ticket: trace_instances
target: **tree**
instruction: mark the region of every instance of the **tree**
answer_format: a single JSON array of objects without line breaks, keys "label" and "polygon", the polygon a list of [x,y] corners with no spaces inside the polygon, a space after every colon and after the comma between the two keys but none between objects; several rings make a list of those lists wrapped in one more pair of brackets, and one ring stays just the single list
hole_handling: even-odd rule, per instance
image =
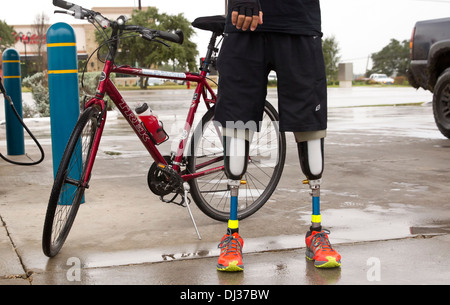
[{"label": "tree", "polygon": [[[137,64],[142,67],[151,68],[163,64],[170,65],[173,71],[196,70],[196,57],[198,53],[196,46],[190,39],[195,32],[190,23],[182,14],[174,15],[168,15],[164,13],[159,13],[157,8],[153,7],[149,7],[145,10],[139,11],[135,10],[132,15],[131,19],[128,23],[130,24],[143,26],[151,29],[169,31],[182,30],[184,34],[184,41],[183,45],[174,44],[169,42],[170,48],[156,42],[150,42],[138,37],[126,38],[122,38],[120,42],[120,51],[116,58],[116,63],[127,64]],[[146,88],[146,81],[141,81],[141,87]],[[99,41],[100,36],[96,35]]]},{"label": "tree", "polygon": [[50,18],[43,12],[35,16],[34,22],[32,26],[36,36],[35,43],[34,45],[36,49],[38,54],[37,67],[38,72],[42,71],[44,66],[45,66],[44,61],[43,53],[46,43],[46,34],[49,27],[48,23]]},{"label": "tree", "polygon": [[339,51],[339,47],[334,36],[332,36],[324,39],[322,43],[324,57],[327,80],[332,81],[336,81],[338,78],[338,63],[340,60]]},{"label": "tree", "polygon": [[14,32],[14,28],[13,27],[8,25],[5,21],[0,20],[0,52],[2,52],[6,49],[14,45],[15,41],[15,38],[13,32]]},{"label": "tree", "polygon": [[405,76],[409,65],[409,40],[404,40],[401,42],[395,39],[391,39],[390,43],[386,46],[380,51],[371,55],[373,63],[372,69],[367,72],[368,75],[375,73],[381,73],[386,74],[389,76],[396,75],[401,76]]}]

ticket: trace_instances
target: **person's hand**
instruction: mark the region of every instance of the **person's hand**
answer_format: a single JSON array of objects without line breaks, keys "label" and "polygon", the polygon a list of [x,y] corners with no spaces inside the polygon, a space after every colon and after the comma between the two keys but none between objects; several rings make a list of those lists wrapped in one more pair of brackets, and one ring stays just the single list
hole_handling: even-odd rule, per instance
[{"label": "person's hand", "polygon": [[246,32],[250,27],[250,31],[255,31],[258,25],[263,23],[263,13],[260,7],[259,0],[230,0],[231,4],[232,14],[231,19],[232,23],[237,29],[241,29]]}]

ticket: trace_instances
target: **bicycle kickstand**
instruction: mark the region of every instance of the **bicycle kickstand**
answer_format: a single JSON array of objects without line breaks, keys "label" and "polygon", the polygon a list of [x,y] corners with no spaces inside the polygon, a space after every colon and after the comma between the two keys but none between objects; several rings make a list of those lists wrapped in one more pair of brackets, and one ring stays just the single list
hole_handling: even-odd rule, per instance
[{"label": "bicycle kickstand", "polygon": [[188,198],[188,193],[190,189],[190,187],[188,183],[186,182],[183,183],[184,193],[184,198],[183,198],[186,203],[186,206],[188,210],[189,214],[199,239],[200,240],[202,239],[197,227],[196,223],[193,216],[192,212],[189,205],[190,205],[190,201]]}]

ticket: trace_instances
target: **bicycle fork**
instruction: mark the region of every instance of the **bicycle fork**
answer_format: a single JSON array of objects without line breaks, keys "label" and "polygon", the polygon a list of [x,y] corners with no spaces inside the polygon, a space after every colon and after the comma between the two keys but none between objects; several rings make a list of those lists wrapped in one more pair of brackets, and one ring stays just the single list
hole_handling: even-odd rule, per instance
[{"label": "bicycle fork", "polygon": [[89,183],[91,176],[92,171],[98,150],[100,142],[103,132],[106,120],[107,114],[105,101],[96,99],[92,99],[86,106],[85,111],[94,104],[98,106],[101,110],[98,116],[97,130],[92,144],[92,148],[86,160],[87,163],[86,172],[82,174],[84,175],[83,188],[89,188]]}]

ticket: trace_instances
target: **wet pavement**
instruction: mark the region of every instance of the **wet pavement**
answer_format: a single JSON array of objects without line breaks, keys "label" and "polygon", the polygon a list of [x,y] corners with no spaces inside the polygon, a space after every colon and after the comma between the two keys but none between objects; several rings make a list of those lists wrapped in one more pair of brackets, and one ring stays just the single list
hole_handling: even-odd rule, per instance
[{"label": "wet pavement", "polygon": [[[301,183],[302,179],[295,143],[292,134],[287,134],[288,150],[283,176],[274,194],[260,211],[240,223],[240,231],[245,240],[244,251],[245,272],[232,274],[216,272],[215,266],[218,254],[217,244],[225,232],[226,224],[212,220],[200,212],[195,205],[191,205],[202,239],[198,239],[186,208],[161,202],[147,187],[147,172],[152,162],[139,140],[134,136],[124,120],[110,112],[85,204],[81,207],[69,236],[60,254],[50,260],[41,251],[41,238],[45,212],[53,178],[49,120],[28,119],[27,123],[45,149],[46,157],[43,163],[30,167],[21,167],[0,161],[0,285],[84,284],[257,285],[336,284],[450,284],[450,264],[448,255],[450,248],[450,178],[450,142],[439,133],[433,121],[430,93],[409,88],[363,88],[329,89],[329,128],[325,151],[326,157],[321,201],[323,226],[331,230],[330,240],[342,256],[342,267],[334,270],[318,270],[305,258],[304,234],[309,227],[311,202],[308,188]],[[167,91],[126,92],[127,99],[133,102],[147,101],[163,121],[167,131],[174,139],[181,130],[193,94],[192,90],[171,90]],[[39,152],[27,136],[26,150],[30,158],[39,159]],[[6,152],[5,126],[0,124],[0,152]],[[276,90],[270,89],[267,99],[276,105]],[[163,152],[170,153],[171,140],[159,147]],[[25,156],[16,156],[16,160],[24,160]]]}]

